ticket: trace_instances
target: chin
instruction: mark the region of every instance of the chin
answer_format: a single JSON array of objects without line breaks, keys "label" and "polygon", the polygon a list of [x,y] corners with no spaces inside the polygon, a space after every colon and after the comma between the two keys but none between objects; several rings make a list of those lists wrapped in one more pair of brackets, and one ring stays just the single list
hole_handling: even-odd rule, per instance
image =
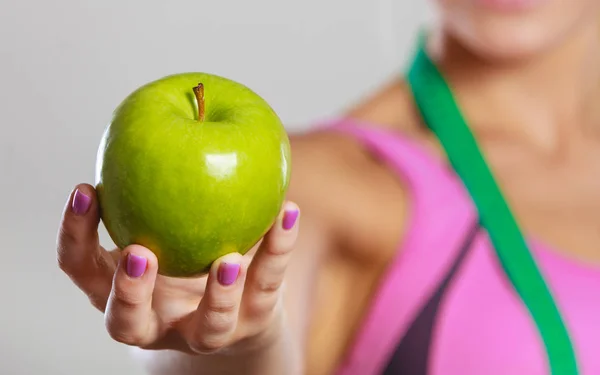
[{"label": "chin", "polygon": [[489,24],[474,30],[468,30],[463,32],[460,30],[454,30],[454,37],[461,42],[459,43],[471,53],[484,60],[499,62],[508,62],[528,59],[541,54],[553,48],[559,41],[559,35],[553,35],[542,28],[537,30],[532,27],[521,28],[513,27],[499,27],[495,28]]},{"label": "chin", "polygon": [[559,45],[583,25],[588,24],[597,25],[599,14],[600,0],[540,0],[536,2],[537,6],[529,10],[500,11],[478,6],[483,0],[437,0],[440,5],[441,19],[445,34],[472,53],[484,59],[491,60],[519,60],[526,59],[545,52]]}]

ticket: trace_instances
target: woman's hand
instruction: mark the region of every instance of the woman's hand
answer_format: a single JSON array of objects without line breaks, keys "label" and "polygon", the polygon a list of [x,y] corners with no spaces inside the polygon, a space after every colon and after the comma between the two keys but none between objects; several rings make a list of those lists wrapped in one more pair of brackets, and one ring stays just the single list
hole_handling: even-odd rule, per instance
[{"label": "woman's hand", "polygon": [[147,349],[173,349],[192,354],[210,354],[226,350],[229,354],[253,350],[277,341],[283,330],[282,285],[286,268],[297,236],[298,207],[294,203],[287,202],[273,227],[256,248],[245,256],[235,253],[224,256],[214,263],[207,277],[192,279],[178,279],[157,275],[157,259],[151,251],[144,247],[133,245],[121,250],[107,251],[100,246],[97,229],[100,220],[95,190],[89,185],[81,185],[70,195],[64,211],[58,237],[58,262],[60,267],[89,298],[92,304],[104,313],[106,329],[112,338],[122,343]]}]

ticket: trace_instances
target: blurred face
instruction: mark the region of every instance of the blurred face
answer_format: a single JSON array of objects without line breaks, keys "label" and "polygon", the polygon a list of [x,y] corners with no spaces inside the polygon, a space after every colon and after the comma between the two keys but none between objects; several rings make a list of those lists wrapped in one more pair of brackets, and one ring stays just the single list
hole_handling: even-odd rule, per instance
[{"label": "blurred face", "polygon": [[600,0],[436,0],[446,32],[463,45],[484,58],[514,59],[523,58],[547,50],[584,27],[596,26],[600,20]]}]

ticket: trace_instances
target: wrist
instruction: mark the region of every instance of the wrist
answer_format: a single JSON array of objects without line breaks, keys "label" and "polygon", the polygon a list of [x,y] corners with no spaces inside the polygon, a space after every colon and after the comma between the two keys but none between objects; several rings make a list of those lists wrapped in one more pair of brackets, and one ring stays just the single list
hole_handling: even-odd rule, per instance
[{"label": "wrist", "polygon": [[226,374],[271,375],[302,375],[303,357],[299,342],[292,337],[289,329],[283,324],[283,320],[271,326],[260,334],[241,341],[233,347],[211,354],[187,354],[181,351],[165,350],[136,350],[137,357],[151,375],[170,375]]},{"label": "wrist", "polygon": [[238,358],[246,356],[254,356],[263,351],[267,351],[293,341],[290,335],[289,330],[285,324],[285,318],[283,312],[276,312],[272,318],[270,323],[263,329],[256,333],[241,339],[234,344],[213,354],[203,355],[209,357],[214,355],[228,357],[234,356]]}]

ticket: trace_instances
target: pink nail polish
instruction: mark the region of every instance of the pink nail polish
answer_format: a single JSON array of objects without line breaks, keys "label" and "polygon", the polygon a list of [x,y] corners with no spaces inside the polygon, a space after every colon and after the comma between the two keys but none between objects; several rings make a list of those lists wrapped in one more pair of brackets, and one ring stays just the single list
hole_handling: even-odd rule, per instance
[{"label": "pink nail polish", "polygon": [[89,209],[92,201],[90,197],[81,192],[78,188],[73,196],[72,207],[72,211],[77,215],[85,215]]},{"label": "pink nail polish", "polygon": [[126,270],[127,273],[130,277],[135,278],[141,277],[145,272],[147,265],[147,259],[144,257],[138,256],[134,254],[130,253],[127,257]]},{"label": "pink nail polish", "polygon": [[224,262],[220,264],[217,274],[217,277],[220,284],[227,286],[232,285],[236,281],[240,271],[240,264]]},{"label": "pink nail polish", "polygon": [[284,211],[284,216],[282,222],[282,226],[284,230],[288,230],[292,228],[296,222],[299,214],[299,211],[296,209],[288,211]]}]

